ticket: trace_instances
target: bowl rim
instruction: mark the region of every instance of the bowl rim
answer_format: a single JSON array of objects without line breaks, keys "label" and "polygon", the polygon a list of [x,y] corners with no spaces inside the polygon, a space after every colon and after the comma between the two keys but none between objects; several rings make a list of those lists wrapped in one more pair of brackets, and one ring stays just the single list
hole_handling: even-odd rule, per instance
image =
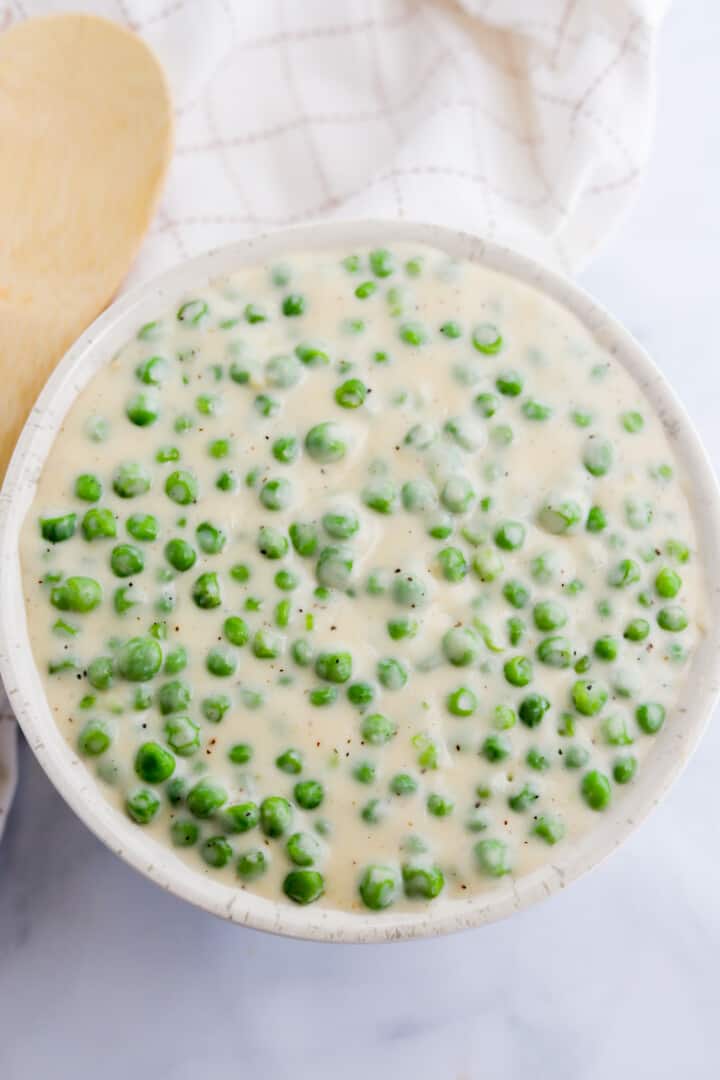
[{"label": "bowl rim", "polygon": [[162,309],[189,288],[223,274],[290,253],[407,242],[439,248],[453,258],[468,259],[531,286],[571,311],[594,337],[625,368],[651,402],[684,468],[698,539],[699,558],[720,548],[720,501],[717,482],[701,441],[673,390],[636,340],[579,286],[528,257],[472,234],[432,224],[377,219],[302,225],[261,234],[200,254],[131,289],[112,304],[69,349],[44,386],[25,424],[8,467],[0,497],[0,672],[13,710],[33,752],[58,792],[85,824],[116,854],[164,889],[216,915],[245,926],[288,936],[326,942],[372,943],[434,936],[487,924],[516,912],[554,893],[602,861],[626,839],[659,802],[686,765],[700,739],[720,689],[720,602],[720,561],[704,557],[709,596],[706,631],[693,660],[675,723],[665,725],[637,782],[589,833],[525,877],[502,879],[485,893],[413,913],[359,913],[313,906],[298,908],[237,889],[199,873],[135,826],[105,799],[93,778],[55,726],[29,646],[19,564],[18,535],[48,453],[64,417],[80,391],[147,315]]}]

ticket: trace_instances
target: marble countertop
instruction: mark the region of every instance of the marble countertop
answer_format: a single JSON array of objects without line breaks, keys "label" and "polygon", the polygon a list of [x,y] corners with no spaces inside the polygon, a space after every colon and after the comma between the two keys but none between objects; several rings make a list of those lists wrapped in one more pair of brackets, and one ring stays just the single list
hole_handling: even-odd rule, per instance
[{"label": "marble countertop", "polygon": [[[232,1076],[360,1080],[410,1076],[415,1080],[490,1080],[636,1078],[702,1080],[720,1075],[717,962],[720,957],[720,730],[716,717],[694,761],[662,806],[610,862],[550,901],[503,923],[450,938],[392,946],[320,946],[270,937],[224,924],[161,892],[110,854],[69,812],[23,746],[19,792],[0,851],[0,1078],[14,1080],[152,1077],[156,1080],[220,1080]],[[720,48],[720,7],[707,3],[675,6],[663,35],[657,141],[639,205],[581,281],[649,348],[691,413],[716,464],[720,461],[717,252],[720,248],[720,133],[715,116]]]}]

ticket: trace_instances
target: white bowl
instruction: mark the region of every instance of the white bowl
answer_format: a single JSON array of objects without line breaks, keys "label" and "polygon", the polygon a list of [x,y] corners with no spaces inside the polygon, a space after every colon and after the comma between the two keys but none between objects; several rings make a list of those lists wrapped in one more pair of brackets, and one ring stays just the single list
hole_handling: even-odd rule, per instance
[{"label": "white bowl", "polygon": [[[667,383],[635,340],[575,285],[530,260],[471,235],[429,225],[378,221],[333,223],[290,229],[240,242],[196,258],[131,291],[110,307],[71,348],[46,384],[24,428],[7,473],[0,498],[0,671],[16,716],[35,755],[58,791],[83,821],[119,856],[164,888],[210,912],[242,925],[308,939],[349,942],[375,942],[434,935],[476,926],[504,917],[558,890],[605,858],[634,830],[667,791],[695,749],[720,688],[720,506],[715,478],[692,424]],[[659,414],[687,476],[710,597],[707,632],[696,652],[680,707],[658,736],[640,776],[588,834],[554,854],[548,864],[519,879],[503,879],[483,894],[406,914],[357,914],[316,907],[298,908],[231,887],[194,870],[128,820],[105,799],[101,790],[54,724],[30,650],[22,592],[18,547],[21,523],[33,499],[38,478],[56,434],[75,398],[99,368],[131,337],[136,327],[164,310],[195,284],[253,262],[271,260],[295,250],[387,245],[396,240],[432,245],[455,257],[473,260],[530,284],[570,309],[634,378]]]}]

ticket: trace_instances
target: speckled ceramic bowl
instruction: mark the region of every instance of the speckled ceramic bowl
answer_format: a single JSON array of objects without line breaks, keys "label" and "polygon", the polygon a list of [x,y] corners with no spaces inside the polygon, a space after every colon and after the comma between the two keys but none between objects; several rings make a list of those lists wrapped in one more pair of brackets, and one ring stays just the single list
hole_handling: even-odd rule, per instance
[{"label": "speckled ceramic bowl", "polygon": [[[645,353],[627,332],[575,285],[525,258],[475,237],[434,226],[405,223],[359,222],[297,228],[238,243],[194,259],[124,296],[94,323],[65,356],[38,399],[15,450],[0,498],[0,668],[14,711],[40,764],[73,810],[113,851],[164,888],[215,914],[247,926],[308,939],[350,942],[377,942],[435,935],[484,924],[508,915],[560,889],[610,854],[650,812],[680,773],[697,744],[720,687],[720,503],[715,479],[701,445],[680,403]],[[569,308],[634,377],[658,412],[690,480],[690,494],[711,594],[708,631],[696,654],[681,707],[657,737],[653,751],[639,777],[612,809],[598,817],[597,827],[579,841],[557,851],[545,866],[519,879],[503,879],[484,894],[461,901],[442,902],[414,913],[354,914],[314,906],[302,908],[261,898],[198,873],[114,809],[54,724],[29,647],[19,565],[18,540],[21,524],[34,496],[36,482],[56,434],[75,397],[95,373],[132,335],[136,327],[166,308],[193,284],[259,260],[272,260],[293,250],[386,245],[396,240],[431,244],[457,257],[476,261],[529,283]]]}]

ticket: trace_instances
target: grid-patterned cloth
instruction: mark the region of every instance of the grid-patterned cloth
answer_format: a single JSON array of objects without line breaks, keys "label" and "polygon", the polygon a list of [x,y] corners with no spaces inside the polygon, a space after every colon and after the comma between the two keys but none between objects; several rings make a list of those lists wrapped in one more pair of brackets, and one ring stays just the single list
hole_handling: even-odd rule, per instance
[{"label": "grid-patterned cloth", "polygon": [[[457,226],[498,239],[571,271],[585,261],[627,208],[638,187],[648,149],[653,119],[653,62],[656,33],[668,0],[287,0],[74,0],[0,0],[0,30],[30,16],[71,9],[92,12],[124,23],[146,38],[166,67],[177,106],[177,145],[166,193],[132,277],[137,281],[190,255],[259,231],[323,217],[405,217]],[[13,741],[0,704],[0,833],[10,790]]]}]

